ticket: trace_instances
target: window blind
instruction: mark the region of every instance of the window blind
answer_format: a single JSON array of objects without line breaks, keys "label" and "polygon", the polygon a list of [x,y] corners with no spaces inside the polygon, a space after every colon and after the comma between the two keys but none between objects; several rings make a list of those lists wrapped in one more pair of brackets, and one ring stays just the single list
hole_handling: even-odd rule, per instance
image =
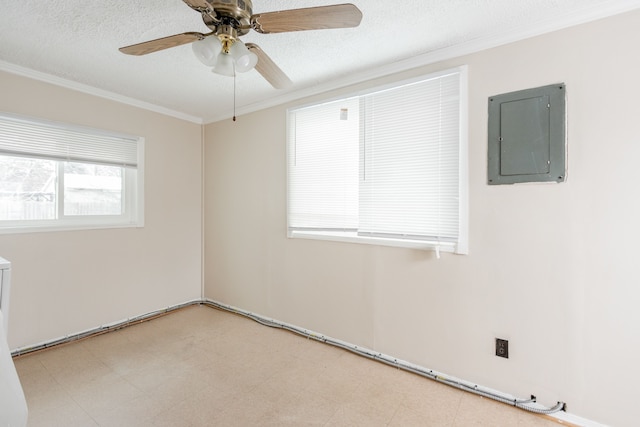
[{"label": "window blind", "polygon": [[459,83],[457,73],[429,80],[415,83],[363,96],[362,131],[364,135],[362,153],[364,166],[361,172],[359,234],[455,241],[458,235],[459,163]]},{"label": "window blind", "polygon": [[447,247],[466,252],[466,183],[461,166],[464,162],[463,129],[462,69],[456,69],[378,89],[349,98],[289,110],[288,149],[288,217],[290,235],[324,238],[336,238],[340,240],[370,242],[407,242],[407,246]]},{"label": "window blind", "polygon": [[343,230],[356,230],[358,226],[358,201],[359,197],[358,182],[359,140],[359,99],[353,98],[345,100],[323,104],[312,108],[299,110],[289,118],[289,132],[294,142],[289,148],[289,225],[302,229]]},{"label": "window blind", "polygon": [[32,157],[55,160],[83,162],[135,168],[138,164],[138,138],[111,133],[100,130],[80,127],[29,118],[11,114],[0,113],[0,153],[5,155]]}]

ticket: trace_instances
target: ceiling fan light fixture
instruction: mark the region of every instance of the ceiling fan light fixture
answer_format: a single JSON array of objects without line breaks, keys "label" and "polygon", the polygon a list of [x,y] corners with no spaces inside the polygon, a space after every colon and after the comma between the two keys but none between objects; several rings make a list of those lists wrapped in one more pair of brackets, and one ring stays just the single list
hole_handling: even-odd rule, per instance
[{"label": "ceiling fan light fixture", "polygon": [[218,56],[218,58],[216,63],[212,70],[214,73],[222,75],[231,77],[235,75],[235,67],[233,57],[229,54],[222,52]]},{"label": "ceiling fan light fixture", "polygon": [[218,58],[218,56],[221,51],[221,44],[220,40],[216,37],[206,37],[206,38],[196,41],[192,43],[192,48],[195,55],[204,65],[211,66],[215,66]]},{"label": "ceiling fan light fixture", "polygon": [[262,34],[281,33],[300,31],[357,27],[362,19],[362,12],[354,5],[350,3],[292,9],[255,14],[252,10],[252,0],[183,0],[189,7],[201,15],[204,23],[211,31],[210,33],[188,32],[177,34],[119,48],[122,53],[139,56],[191,43],[195,56],[204,64],[212,68],[213,73],[228,76],[235,76],[236,72],[245,72],[255,68],[275,89],[284,89],[291,86],[292,82],[267,54],[254,43],[249,43],[249,48],[238,39],[252,30]]},{"label": "ceiling fan light fixture", "polygon": [[235,70],[241,73],[249,71],[254,68],[257,63],[258,59],[257,55],[252,52],[250,52],[242,41],[238,40],[231,46],[230,54],[233,58],[235,63]]}]

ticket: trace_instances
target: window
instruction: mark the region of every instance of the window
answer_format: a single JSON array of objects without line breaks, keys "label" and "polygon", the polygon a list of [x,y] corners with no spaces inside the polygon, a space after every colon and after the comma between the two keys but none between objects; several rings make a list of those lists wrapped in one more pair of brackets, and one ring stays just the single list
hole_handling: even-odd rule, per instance
[{"label": "window", "polygon": [[466,125],[466,68],[455,69],[359,94],[343,99],[288,110],[288,228],[290,237],[313,238],[431,249],[467,254],[467,170]]},{"label": "window", "polygon": [[143,139],[92,129],[34,119],[11,114],[0,114],[0,232],[31,231],[35,230],[142,226]]}]

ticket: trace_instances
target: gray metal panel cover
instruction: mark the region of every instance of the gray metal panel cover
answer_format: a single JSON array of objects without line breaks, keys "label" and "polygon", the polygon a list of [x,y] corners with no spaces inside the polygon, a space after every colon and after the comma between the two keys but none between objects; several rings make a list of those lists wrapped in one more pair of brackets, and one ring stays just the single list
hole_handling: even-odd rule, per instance
[{"label": "gray metal panel cover", "polygon": [[489,115],[488,174],[488,184],[508,184],[524,182],[560,182],[565,180],[565,84],[556,84],[543,87],[504,94],[489,98]]}]

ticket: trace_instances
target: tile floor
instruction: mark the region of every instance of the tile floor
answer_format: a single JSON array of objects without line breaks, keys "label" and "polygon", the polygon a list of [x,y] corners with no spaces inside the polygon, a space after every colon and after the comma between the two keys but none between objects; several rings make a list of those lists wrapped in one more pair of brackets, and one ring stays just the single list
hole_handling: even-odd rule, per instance
[{"label": "tile floor", "polygon": [[192,306],[150,321],[81,341],[17,358],[15,362],[29,406],[29,426],[315,426],[515,426],[558,427],[555,421],[458,390],[453,388],[288,332],[263,326],[251,320],[205,306]]}]

